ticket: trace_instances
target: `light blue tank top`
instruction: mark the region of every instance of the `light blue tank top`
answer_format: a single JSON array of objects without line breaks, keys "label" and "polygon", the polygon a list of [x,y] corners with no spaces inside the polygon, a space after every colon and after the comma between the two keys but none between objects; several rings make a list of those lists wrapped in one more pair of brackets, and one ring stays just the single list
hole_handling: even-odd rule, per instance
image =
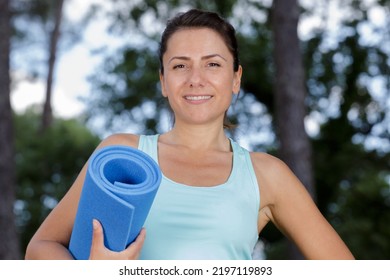
[{"label": "light blue tank top", "polygon": [[[182,259],[216,259],[220,260],[233,259],[251,259],[253,249],[258,239],[257,222],[260,200],[258,184],[250,158],[249,152],[230,139],[233,152],[233,165],[231,173],[227,181],[221,185],[210,187],[196,187],[180,184],[171,180],[163,175],[162,181],[145,223],[146,233],[146,239],[139,259],[169,260]],[[139,149],[147,153],[158,163],[157,143],[159,135],[146,136],[142,135],[139,141]]]}]

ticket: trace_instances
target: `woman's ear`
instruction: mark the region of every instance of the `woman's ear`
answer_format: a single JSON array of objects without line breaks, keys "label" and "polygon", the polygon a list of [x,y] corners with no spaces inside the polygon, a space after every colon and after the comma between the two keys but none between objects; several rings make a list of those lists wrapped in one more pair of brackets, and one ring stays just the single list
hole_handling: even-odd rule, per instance
[{"label": "woman's ear", "polygon": [[233,92],[234,94],[238,94],[240,91],[241,83],[242,71],[242,67],[240,64],[239,67],[237,71],[235,73],[234,71],[233,86]]},{"label": "woman's ear", "polygon": [[161,73],[161,69],[159,72],[159,76],[161,87],[161,91],[163,96],[166,97],[167,97],[166,91],[165,88],[164,76],[162,72]]}]

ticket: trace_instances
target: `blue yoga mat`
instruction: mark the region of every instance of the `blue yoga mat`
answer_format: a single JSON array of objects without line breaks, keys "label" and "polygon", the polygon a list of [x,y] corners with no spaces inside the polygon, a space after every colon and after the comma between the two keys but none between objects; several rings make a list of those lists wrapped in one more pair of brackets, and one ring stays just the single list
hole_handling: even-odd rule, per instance
[{"label": "blue yoga mat", "polygon": [[156,162],[144,152],[127,146],[109,146],[98,150],[91,156],[80,199],[69,246],[69,250],[75,259],[89,259],[92,237],[92,219],[98,219],[103,227],[105,238],[105,246],[114,251],[124,250],[136,238],[143,226],[161,181],[161,172]]}]

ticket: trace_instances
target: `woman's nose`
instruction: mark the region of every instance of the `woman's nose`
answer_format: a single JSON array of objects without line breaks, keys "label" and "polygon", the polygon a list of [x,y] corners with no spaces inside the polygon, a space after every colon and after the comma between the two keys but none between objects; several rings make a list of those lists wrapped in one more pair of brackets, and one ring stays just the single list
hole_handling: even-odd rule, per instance
[{"label": "woman's nose", "polygon": [[190,72],[189,79],[189,86],[192,87],[200,87],[204,86],[205,83],[204,78],[204,74],[200,68],[198,67],[193,67]]}]

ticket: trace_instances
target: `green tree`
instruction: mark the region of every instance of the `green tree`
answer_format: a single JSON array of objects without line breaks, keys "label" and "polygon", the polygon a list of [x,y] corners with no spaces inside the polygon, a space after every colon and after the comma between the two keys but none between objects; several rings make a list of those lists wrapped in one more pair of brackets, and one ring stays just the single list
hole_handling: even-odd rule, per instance
[{"label": "green tree", "polygon": [[14,152],[14,130],[11,105],[10,102],[10,48],[11,32],[9,0],[0,0],[0,85],[0,175],[0,237],[3,241],[0,246],[0,259],[18,259],[20,255],[19,244],[14,221],[13,206],[15,199],[15,175]]},{"label": "green tree", "polygon": [[[70,1],[60,0],[50,1],[52,0],[15,0],[10,3],[11,13],[13,17],[12,24],[13,31],[12,38],[12,47],[11,66],[12,70],[16,70],[19,78],[30,80],[41,79],[46,81],[45,96],[44,104],[42,104],[42,124],[41,129],[43,130],[50,125],[53,117],[51,105],[53,97],[53,91],[57,74],[55,70],[58,57],[64,52],[69,50],[82,38],[83,32],[97,12],[96,5],[91,5],[87,12],[77,22],[71,21],[69,16],[62,12]],[[13,84],[17,84],[19,80],[13,78]],[[22,72],[25,77],[20,77]]]},{"label": "green tree", "polygon": [[[382,15],[388,18],[389,10],[386,1],[369,2],[359,1],[344,1],[347,6],[345,13],[349,15],[342,20],[336,37],[325,30],[319,29],[307,43],[306,62],[309,79],[307,83],[310,94],[309,102],[312,116],[321,116],[321,128],[314,140],[316,180],[320,207],[347,243],[358,259],[389,259],[388,240],[389,234],[388,225],[390,221],[388,214],[389,208],[389,178],[390,172],[389,149],[390,129],[386,124],[390,116],[388,110],[390,86],[389,79],[389,50],[385,47],[388,40],[388,25],[376,26],[372,19],[374,11],[382,11]],[[372,87],[379,82],[380,87]]]},{"label": "green tree", "polygon": [[[304,120],[307,114],[307,110],[305,102],[307,91],[305,85],[305,74],[297,29],[300,13],[297,1],[290,1],[276,0],[273,2],[272,15],[272,23],[274,38],[274,61],[276,73],[275,74],[275,117],[277,125],[278,137],[280,141],[279,155],[292,170],[301,181],[313,198],[316,199],[312,161],[312,148],[311,143],[304,126]],[[289,255],[294,259],[303,259],[303,256],[294,244],[290,243],[289,250]]]},{"label": "green tree", "polygon": [[54,4],[53,13],[52,11],[54,24],[50,37],[50,43],[48,59],[48,67],[46,82],[46,93],[45,102],[43,107],[42,120],[42,130],[46,129],[51,125],[53,117],[52,112],[52,106],[51,106],[53,83],[54,71],[57,58],[57,48],[61,33],[60,30],[63,13],[64,0],[56,0]]},{"label": "green tree", "polygon": [[58,119],[54,119],[52,125],[44,132],[38,132],[41,124],[39,114],[31,109],[24,114],[16,115],[15,119],[16,133],[16,159],[18,192],[15,207],[17,217],[16,221],[21,234],[21,243],[23,251],[32,236],[48,214],[65,194],[100,140],[97,136],[93,134],[81,123],[77,120],[73,119],[68,120]]}]

